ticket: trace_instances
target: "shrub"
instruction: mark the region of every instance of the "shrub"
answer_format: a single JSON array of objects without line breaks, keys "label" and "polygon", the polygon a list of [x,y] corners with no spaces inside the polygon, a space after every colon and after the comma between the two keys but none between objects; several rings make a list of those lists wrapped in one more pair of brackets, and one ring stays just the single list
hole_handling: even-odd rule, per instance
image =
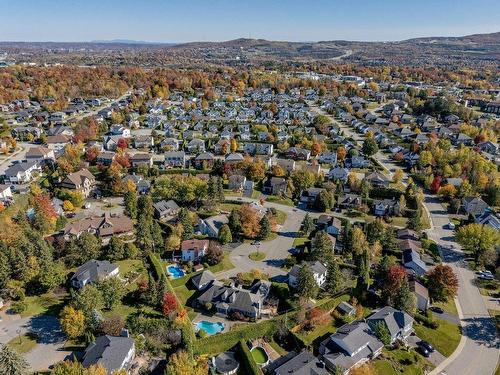
[{"label": "shrub", "polygon": [[27,306],[26,302],[22,301],[16,301],[11,304],[11,309],[15,314],[19,314],[26,311],[27,310]]},{"label": "shrub", "polygon": [[424,325],[425,326],[432,329],[436,329],[439,327],[439,323],[435,321],[431,318],[429,318],[421,314],[416,313],[414,317],[417,322]]}]

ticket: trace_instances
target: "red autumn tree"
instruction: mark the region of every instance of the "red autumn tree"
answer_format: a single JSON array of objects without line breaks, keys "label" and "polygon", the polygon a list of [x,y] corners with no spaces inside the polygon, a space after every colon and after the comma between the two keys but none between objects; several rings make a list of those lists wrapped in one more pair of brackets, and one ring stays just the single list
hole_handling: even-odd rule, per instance
[{"label": "red autumn tree", "polygon": [[91,147],[86,150],[85,157],[86,161],[90,162],[94,162],[97,158],[100,152],[98,148],[96,147]]},{"label": "red autumn tree", "polygon": [[437,193],[441,185],[442,180],[441,176],[435,176],[430,186],[430,188],[431,192],[436,193]]},{"label": "red autumn tree", "polygon": [[127,148],[128,147],[128,143],[126,139],[124,138],[120,138],[117,143],[117,148],[122,149],[122,150]]},{"label": "red autumn tree", "polygon": [[439,264],[427,273],[428,285],[429,292],[430,296],[433,301],[445,302],[451,298],[453,298],[457,295],[459,284],[457,276],[449,265]]},{"label": "red autumn tree", "polygon": [[174,312],[178,310],[178,303],[176,297],[173,293],[174,292],[168,292],[164,294],[164,295],[162,307],[162,311],[164,316],[168,317]]}]

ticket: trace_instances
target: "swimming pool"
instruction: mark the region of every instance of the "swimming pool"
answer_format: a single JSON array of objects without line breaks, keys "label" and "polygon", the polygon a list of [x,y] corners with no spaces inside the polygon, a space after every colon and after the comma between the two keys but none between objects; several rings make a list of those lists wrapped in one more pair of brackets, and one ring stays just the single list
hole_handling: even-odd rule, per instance
[{"label": "swimming pool", "polygon": [[259,346],[258,346],[251,348],[251,352],[252,356],[257,364],[261,366],[267,364],[269,360],[269,358],[265,349]]},{"label": "swimming pool", "polygon": [[167,271],[173,280],[174,279],[182,277],[186,274],[184,272],[179,266],[173,265],[171,265],[167,267]]},{"label": "swimming pool", "polygon": [[200,321],[195,324],[197,330],[201,330],[205,331],[208,335],[213,335],[219,333],[223,331],[225,327],[225,324],[221,322]]}]

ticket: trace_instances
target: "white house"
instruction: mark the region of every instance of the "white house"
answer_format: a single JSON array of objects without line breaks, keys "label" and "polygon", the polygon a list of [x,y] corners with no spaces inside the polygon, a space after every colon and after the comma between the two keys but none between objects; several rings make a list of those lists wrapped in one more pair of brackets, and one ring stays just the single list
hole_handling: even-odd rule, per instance
[{"label": "white house", "polygon": [[182,241],[181,245],[182,257],[182,261],[188,262],[189,261],[196,262],[201,260],[205,254],[208,248],[209,240],[204,240],[193,239],[187,240]]},{"label": "white house", "polygon": [[[327,274],[327,270],[325,266],[319,261],[314,261],[316,262],[308,263],[311,269],[315,280],[318,286],[321,287],[325,283]],[[303,265],[294,265],[288,274],[288,283],[292,288],[296,288],[298,285],[299,275]]]}]

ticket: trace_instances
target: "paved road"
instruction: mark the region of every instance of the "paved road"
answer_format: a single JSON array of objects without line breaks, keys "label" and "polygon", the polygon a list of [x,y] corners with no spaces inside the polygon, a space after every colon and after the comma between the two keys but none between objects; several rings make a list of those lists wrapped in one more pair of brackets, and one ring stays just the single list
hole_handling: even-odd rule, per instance
[{"label": "paved road", "polygon": [[[230,256],[231,260],[235,266],[234,269],[222,272],[216,275],[220,278],[226,278],[234,276],[239,272],[254,269],[258,269],[272,277],[286,275],[287,272],[280,267],[286,258],[290,255],[289,251],[293,246],[294,237],[296,237],[306,213],[304,210],[279,204],[266,202],[264,206],[269,208],[273,207],[286,213],[288,218],[278,231],[278,235],[274,240],[262,242],[258,252],[266,253],[266,258],[261,261],[254,261],[248,258],[248,254],[256,251],[257,247],[248,243],[243,244],[231,251]],[[244,202],[252,202],[257,200],[249,198],[237,198]],[[312,212],[310,216],[315,216]]]},{"label": "paved road", "polygon": [[0,175],[3,175],[13,162],[17,161],[21,161],[25,159],[26,153],[31,147],[35,146],[34,144],[27,142],[17,142],[17,149],[14,153],[4,156],[3,154],[0,158]]},{"label": "paved road", "polygon": [[[449,215],[437,197],[425,194],[424,206],[428,213],[431,221],[431,227],[427,232],[429,238],[436,241],[442,250],[443,262],[451,266],[457,275],[460,285],[456,302],[461,322],[463,335],[459,345],[453,354],[439,365],[431,374],[440,374],[443,370],[448,375],[490,375],[494,374],[499,361],[500,343],[495,326],[488,312],[486,304],[478,289],[474,284],[475,273],[469,269],[464,261],[464,256],[455,240],[454,231],[447,229],[446,226],[450,221]],[[398,166],[389,157],[379,151],[375,157],[388,172],[390,177]],[[345,135],[354,138],[359,146],[362,137],[351,128],[329,116],[343,130]],[[313,111],[327,115],[329,114],[317,107]],[[403,184],[407,181],[408,177],[404,172]]]}]

